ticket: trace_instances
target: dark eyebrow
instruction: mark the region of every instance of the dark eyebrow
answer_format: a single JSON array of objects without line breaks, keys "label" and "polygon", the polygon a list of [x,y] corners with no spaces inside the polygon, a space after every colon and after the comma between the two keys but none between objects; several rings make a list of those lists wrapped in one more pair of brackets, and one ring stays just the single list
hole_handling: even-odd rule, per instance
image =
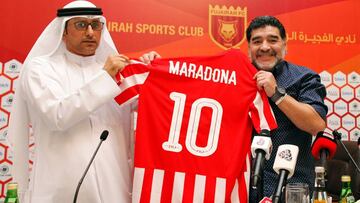
[{"label": "dark eyebrow", "polygon": [[74,20],[76,22],[89,22],[100,21],[100,19],[98,18],[92,18],[94,19],[88,18],[74,18],[69,20]]},{"label": "dark eyebrow", "polygon": [[280,36],[276,35],[270,35],[267,37],[275,39],[273,38],[277,39],[280,39]]},{"label": "dark eyebrow", "polygon": [[[269,35],[264,38],[276,39],[280,39],[280,36],[276,35]],[[255,41],[260,39],[263,37],[261,36],[256,36],[252,38],[251,37],[251,41]]]},{"label": "dark eyebrow", "polygon": [[261,38],[260,36],[256,36],[256,37],[251,38],[251,41],[253,41],[257,40]]}]

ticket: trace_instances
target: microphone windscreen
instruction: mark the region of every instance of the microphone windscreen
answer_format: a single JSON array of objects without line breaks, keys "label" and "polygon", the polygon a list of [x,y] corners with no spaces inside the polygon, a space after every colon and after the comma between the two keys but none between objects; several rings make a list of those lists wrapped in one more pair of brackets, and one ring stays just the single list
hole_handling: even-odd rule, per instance
[{"label": "microphone windscreen", "polygon": [[276,155],[273,167],[274,171],[279,174],[281,169],[287,170],[289,173],[288,178],[292,177],[296,164],[299,150],[298,146],[289,144],[284,144],[286,145],[280,145],[276,154]]},{"label": "microphone windscreen", "polygon": [[318,133],[318,134],[312,145],[311,152],[313,156],[317,159],[320,159],[320,151],[326,149],[324,150],[328,150],[329,154],[328,160],[329,159],[330,159],[335,155],[337,147],[337,144],[335,140],[330,137],[326,136],[325,137],[322,133]]},{"label": "microphone windscreen", "polygon": [[251,146],[251,152],[253,157],[255,158],[257,149],[258,150],[263,150],[265,153],[265,157],[268,161],[269,160],[271,152],[272,152],[272,142],[270,137],[268,136],[254,136]]},{"label": "microphone windscreen", "polygon": [[102,141],[106,140],[108,136],[109,132],[108,130],[104,130],[101,135],[100,138]]}]

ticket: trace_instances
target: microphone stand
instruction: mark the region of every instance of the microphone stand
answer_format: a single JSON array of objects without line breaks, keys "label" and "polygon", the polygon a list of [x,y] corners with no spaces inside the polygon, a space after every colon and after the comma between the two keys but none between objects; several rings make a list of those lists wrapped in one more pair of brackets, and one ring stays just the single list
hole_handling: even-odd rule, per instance
[{"label": "microphone stand", "polygon": [[103,131],[100,137],[100,141],[101,140],[98,145],[95,151],[92,156],[90,161],[78,184],[76,190],[73,201],[73,203],[76,203],[78,194],[79,192],[80,187],[90,167],[103,141],[106,140],[107,137],[109,132],[106,130],[104,131]]},{"label": "microphone stand", "polygon": [[260,163],[260,166],[258,167],[254,167],[259,170],[257,172],[258,176],[254,176],[252,177],[253,183],[252,189],[253,189],[256,195],[256,198],[257,202],[260,202],[262,199],[264,195],[263,194],[263,170],[260,170],[260,168],[263,169],[264,161],[264,159],[262,162],[257,160],[263,158],[264,156],[263,154],[259,153],[255,160],[256,160],[256,162]]},{"label": "microphone stand", "polygon": [[346,153],[349,157],[351,161],[354,165],[359,173],[360,173],[360,169],[358,165],[357,165],[355,161],[348,150],[344,144],[341,140],[341,133],[337,132],[339,131],[334,130],[332,133],[334,137],[341,145],[346,152]]},{"label": "microphone stand", "polygon": [[[256,198],[258,203],[259,202],[263,199],[264,195],[263,190],[263,182],[264,184],[263,178],[261,178],[258,182],[255,189],[256,193]],[[260,177],[264,177],[263,176],[263,170],[259,173]]]},{"label": "microphone stand", "polygon": [[[265,150],[264,150],[260,148],[255,150],[256,155],[255,158],[255,164],[254,169],[251,180],[253,181],[252,184],[252,189],[254,190],[256,197],[257,202],[260,202],[262,199],[264,195],[263,190],[263,170],[265,162],[266,153]],[[259,135],[260,136],[269,137],[270,133],[270,131],[265,129],[262,129]]]},{"label": "microphone stand", "polygon": [[287,181],[287,176],[288,178],[289,171],[285,170],[281,170],[279,175],[279,181],[274,194],[272,198],[272,203],[280,203],[282,199],[283,193],[282,193]]},{"label": "microphone stand", "polygon": [[320,149],[320,166],[323,166],[326,170],[327,166],[326,168],[327,164],[327,161],[326,161],[329,155],[329,154],[328,150],[326,150],[322,149],[321,151]]}]

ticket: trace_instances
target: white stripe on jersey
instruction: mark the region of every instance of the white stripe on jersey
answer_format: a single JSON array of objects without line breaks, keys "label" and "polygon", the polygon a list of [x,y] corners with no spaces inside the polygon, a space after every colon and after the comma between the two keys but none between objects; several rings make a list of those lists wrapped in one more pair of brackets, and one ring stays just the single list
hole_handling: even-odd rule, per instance
[{"label": "white stripe on jersey", "polygon": [[204,202],[204,197],[206,181],[206,176],[200,175],[196,175],[195,178],[194,194],[193,198],[193,202]]},{"label": "white stripe on jersey", "polygon": [[174,179],[173,187],[172,196],[171,202],[182,202],[183,197],[184,185],[185,177],[185,173],[181,172],[175,172]]},{"label": "white stripe on jersey", "polygon": [[264,107],[263,101],[259,92],[258,93],[257,91],[256,96],[253,102],[256,108],[257,109],[258,109],[259,120],[260,124],[259,124],[260,129],[265,129],[269,130],[270,128],[263,111]]},{"label": "white stripe on jersey", "polygon": [[144,168],[139,168],[135,167],[134,172],[133,190],[132,197],[132,201],[133,203],[137,203],[140,202],[141,194],[141,193],[143,182],[145,170]]},{"label": "white stripe on jersey", "polygon": [[134,102],[138,100],[139,96],[139,94],[138,94],[136,95],[122,103],[120,104],[123,105],[128,105],[126,104],[136,105],[137,107],[137,102]]},{"label": "white stripe on jersey", "polygon": [[154,169],[152,181],[152,186],[151,191],[150,202],[152,203],[156,203],[161,201],[161,197],[163,181],[164,177],[164,170],[156,169]]},{"label": "white stripe on jersey", "polygon": [[236,179],[235,184],[231,193],[231,202],[234,203],[240,203],[239,194],[239,186],[238,179]]},{"label": "white stripe on jersey", "polygon": [[250,153],[247,153],[246,160],[246,169],[244,173],[244,177],[246,186],[247,195],[248,199],[250,198],[249,195],[249,190],[250,174],[251,170],[250,165],[251,167],[250,162]]},{"label": "white stripe on jersey", "polygon": [[[160,169],[154,169],[153,173],[151,189],[150,200],[151,203],[156,203],[161,202],[162,189],[164,182],[164,177],[165,171]],[[174,175],[173,191],[172,192],[171,202],[183,202],[183,195],[185,182],[185,178],[186,174],[182,172],[175,172]],[[133,191],[132,202],[137,203],[141,202],[141,195],[145,173],[145,169],[141,168],[135,167],[134,176]],[[199,203],[204,202],[206,181],[206,176],[197,174],[195,177],[193,201]],[[217,177],[216,180],[214,200],[215,203],[225,203],[226,187],[226,179]],[[239,190],[239,179],[235,179],[235,183],[233,187],[231,192],[230,197],[232,203],[240,203]],[[247,153],[246,162],[246,172],[244,172],[246,187],[247,195],[249,192],[250,164],[249,155]]]},{"label": "white stripe on jersey", "polygon": [[216,178],[216,184],[215,193],[215,197],[214,202],[217,203],[221,203],[225,202],[226,185],[226,179],[222,178]]},{"label": "white stripe on jersey", "polygon": [[144,72],[146,73],[136,74],[132,75],[127,77],[122,80],[120,85],[119,86],[121,90],[122,91],[123,91],[131,87],[136,85],[140,85],[144,83],[149,74],[149,72]]}]

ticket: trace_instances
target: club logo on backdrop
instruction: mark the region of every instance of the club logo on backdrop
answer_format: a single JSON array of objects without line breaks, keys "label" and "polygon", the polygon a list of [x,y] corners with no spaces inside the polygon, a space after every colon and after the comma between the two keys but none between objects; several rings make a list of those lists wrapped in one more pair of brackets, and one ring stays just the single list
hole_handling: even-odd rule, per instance
[{"label": "club logo on backdrop", "polygon": [[283,159],[288,160],[286,161],[291,161],[292,159],[292,155],[290,150],[287,149],[282,151],[277,155]]},{"label": "club logo on backdrop", "polygon": [[228,8],[225,6],[219,7],[221,6],[215,5],[216,6],[209,5],[209,33],[210,37],[214,43],[221,47],[221,48],[226,49],[238,47],[244,42],[245,38],[245,31],[247,23],[247,9],[245,6],[242,10],[240,7],[233,8],[235,7],[231,6]]}]

